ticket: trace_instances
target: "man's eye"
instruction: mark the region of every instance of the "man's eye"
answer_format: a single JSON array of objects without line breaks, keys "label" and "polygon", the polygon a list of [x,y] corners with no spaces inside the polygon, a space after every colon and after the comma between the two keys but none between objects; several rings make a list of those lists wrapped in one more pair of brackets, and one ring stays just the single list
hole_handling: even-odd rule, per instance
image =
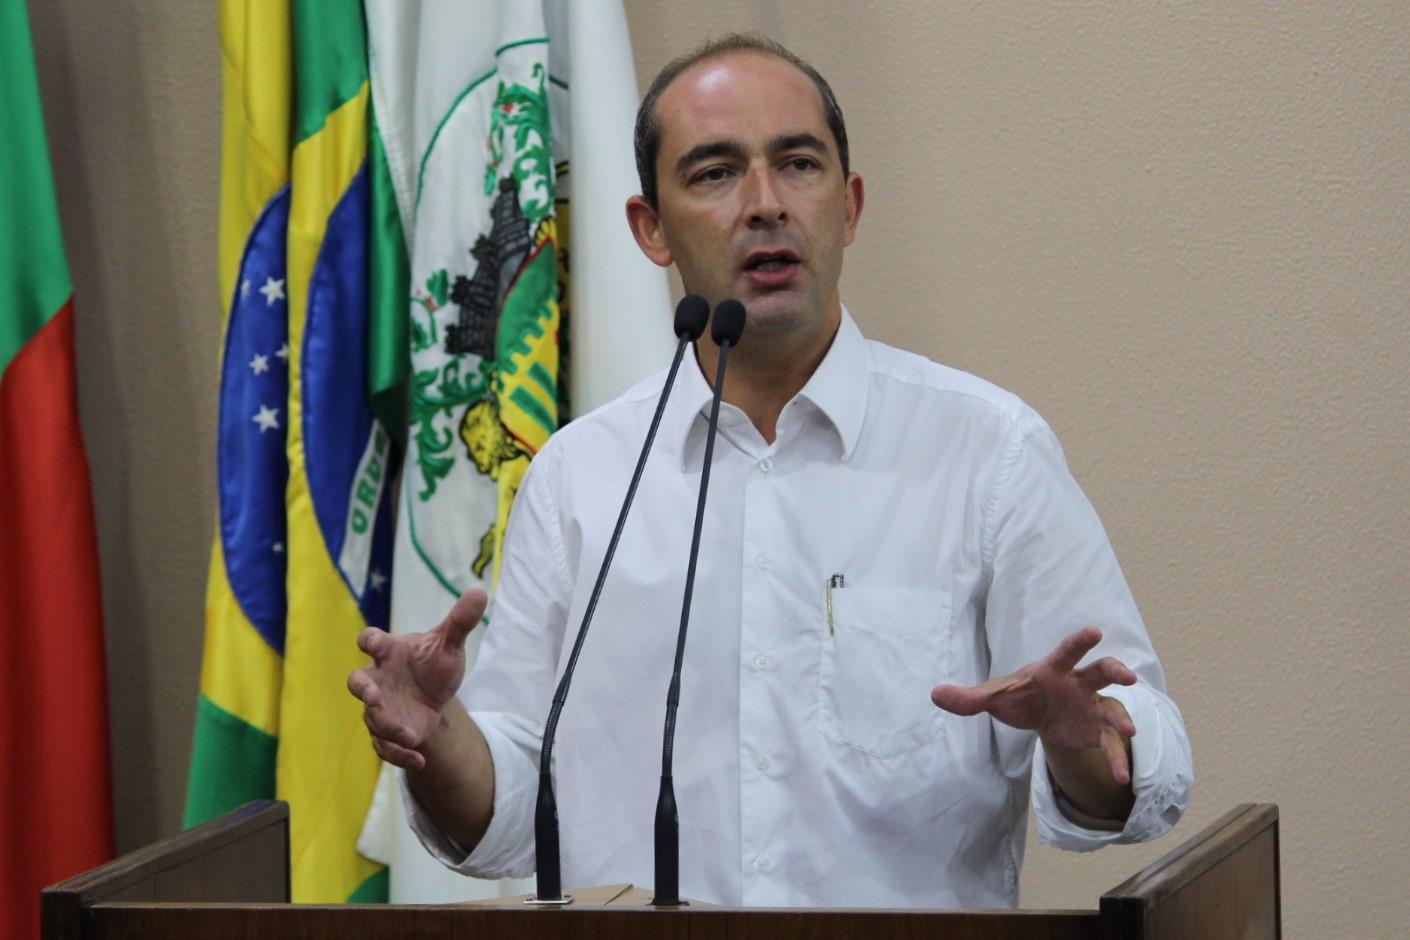
[{"label": "man's eye", "polygon": [[693,182],[716,182],[725,179],[729,174],[728,168],[721,166],[715,166],[707,169],[698,174],[693,178]]},{"label": "man's eye", "polygon": [[817,162],[811,158],[805,157],[794,157],[789,160],[787,164],[788,168],[795,171],[804,172],[818,168]]}]

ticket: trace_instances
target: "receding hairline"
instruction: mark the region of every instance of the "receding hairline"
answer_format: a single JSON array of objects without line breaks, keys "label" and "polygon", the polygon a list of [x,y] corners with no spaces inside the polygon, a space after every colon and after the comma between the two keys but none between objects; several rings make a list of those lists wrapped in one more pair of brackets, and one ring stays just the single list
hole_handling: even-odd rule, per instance
[{"label": "receding hairline", "polygon": [[[832,137],[827,118],[828,106],[822,91],[805,70],[782,54],[766,48],[746,47],[727,47],[711,51],[691,63],[676,74],[660,89],[653,108],[654,119],[659,129],[660,140],[664,141],[665,125],[662,119],[661,105],[673,88],[697,70],[733,57],[750,56],[775,61],[787,66],[804,80],[815,99],[822,127],[829,131],[824,140]],[[840,159],[836,139],[827,150]],[[655,157],[658,162],[663,156],[659,147]],[[666,167],[668,172],[674,168]]]},{"label": "receding hairline", "polygon": [[728,47],[709,51],[673,75],[659,91],[655,109],[657,120],[660,114],[659,106],[661,101],[683,80],[696,71],[731,58],[742,57],[753,57],[777,62],[787,66],[804,80],[816,98],[820,113],[826,126],[827,103],[822,92],[807,71],[780,53],[766,48],[759,48],[747,47]]}]

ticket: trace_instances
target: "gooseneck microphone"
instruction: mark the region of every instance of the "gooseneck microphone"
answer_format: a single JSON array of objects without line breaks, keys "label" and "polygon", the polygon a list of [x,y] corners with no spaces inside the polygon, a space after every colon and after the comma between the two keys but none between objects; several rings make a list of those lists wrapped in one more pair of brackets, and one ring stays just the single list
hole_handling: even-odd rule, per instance
[{"label": "gooseneck microphone", "polygon": [[692,540],[689,557],[673,672],[667,698],[662,757],[662,774],[655,821],[655,895],[651,903],[656,906],[678,906],[683,904],[679,896],[679,821],[672,776],[674,732],[679,701],[682,667],[714,445],[729,349],[738,342],[745,328],[746,312],[741,301],[730,299],[720,303],[715,310],[711,328],[712,337],[719,347],[719,358],[713,391]]},{"label": "gooseneck microphone", "polygon": [[702,334],[709,317],[709,304],[702,296],[692,294],[683,298],[675,310],[674,329],[679,341],[624,500],[575,639],[566,667],[555,692],[544,730],[540,759],[539,785],[535,819],[537,897],[527,900],[527,904],[559,905],[570,903],[573,898],[562,895],[558,817],[551,775],[551,756],[556,730],[566,699],[575,667],[640,480],[669,395],[688,344]]}]

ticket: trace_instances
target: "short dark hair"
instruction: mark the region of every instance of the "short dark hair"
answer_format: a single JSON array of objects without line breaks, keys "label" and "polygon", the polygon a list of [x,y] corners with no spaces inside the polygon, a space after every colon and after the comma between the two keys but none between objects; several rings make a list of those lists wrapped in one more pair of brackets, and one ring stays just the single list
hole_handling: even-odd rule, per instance
[{"label": "short dark hair", "polygon": [[658,204],[656,161],[659,154],[662,132],[657,110],[659,99],[669,85],[682,73],[695,64],[736,52],[751,52],[774,56],[787,62],[801,71],[813,82],[821,97],[825,119],[835,141],[844,178],[849,174],[849,150],[843,114],[831,87],[816,69],[777,42],[759,35],[737,33],[708,41],[697,49],[673,60],[662,69],[648,89],[637,112],[634,137],[635,158],[643,197],[654,210]]}]

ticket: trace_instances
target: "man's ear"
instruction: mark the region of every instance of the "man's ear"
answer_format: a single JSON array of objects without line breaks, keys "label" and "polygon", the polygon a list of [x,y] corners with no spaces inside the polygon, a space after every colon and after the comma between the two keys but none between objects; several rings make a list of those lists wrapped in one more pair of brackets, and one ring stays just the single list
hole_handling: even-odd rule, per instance
[{"label": "man's ear", "polygon": [[627,219],[633,235],[639,247],[652,262],[661,267],[668,267],[673,259],[671,251],[667,245],[659,214],[641,195],[632,195],[626,202]]},{"label": "man's ear", "polygon": [[863,210],[865,197],[863,180],[860,174],[854,171],[849,174],[845,182],[846,189],[845,202],[845,226],[844,247],[852,244],[855,238],[858,224]]}]

